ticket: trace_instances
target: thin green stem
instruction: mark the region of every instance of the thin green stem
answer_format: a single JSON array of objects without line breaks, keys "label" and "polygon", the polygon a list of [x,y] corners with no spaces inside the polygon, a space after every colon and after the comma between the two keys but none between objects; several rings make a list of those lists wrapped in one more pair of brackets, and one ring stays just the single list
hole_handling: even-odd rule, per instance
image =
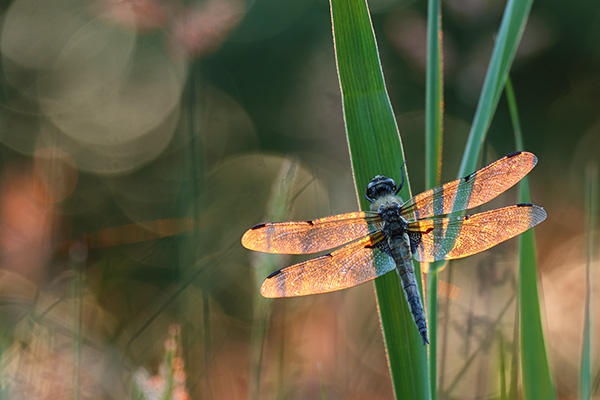
[{"label": "thin green stem", "polygon": [[589,162],[586,167],[585,204],[586,224],[585,228],[586,244],[586,284],[585,317],[583,331],[583,342],[581,351],[580,372],[580,399],[585,400],[591,399],[593,391],[592,386],[592,359],[593,339],[594,335],[593,328],[594,324],[593,317],[594,292],[593,287],[594,277],[593,272],[595,267],[594,262],[596,255],[596,234],[598,219],[598,165],[593,162]]},{"label": "thin green stem", "polygon": [[[440,184],[441,176],[443,129],[443,60],[441,13],[441,0],[428,0],[428,39],[426,93],[426,129],[425,140],[426,146],[425,169],[425,184],[427,188],[436,186]],[[429,349],[429,373],[431,397],[437,399],[437,352],[438,286],[438,263],[428,265],[430,273],[427,279],[426,303],[428,312],[428,327],[430,344]]]}]

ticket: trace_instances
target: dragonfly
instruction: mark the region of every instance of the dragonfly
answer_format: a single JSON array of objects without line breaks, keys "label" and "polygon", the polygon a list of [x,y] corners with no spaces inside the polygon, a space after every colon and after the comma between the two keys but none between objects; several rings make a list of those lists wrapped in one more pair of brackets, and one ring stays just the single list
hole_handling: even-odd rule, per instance
[{"label": "dragonfly", "polygon": [[310,254],[333,250],[328,253],[273,272],[263,282],[260,291],[265,298],[292,297],[331,292],[355,286],[396,270],[399,276],[409,308],[424,345],[429,343],[425,315],[414,271],[413,258],[424,263],[462,258],[481,252],[522,233],[543,221],[547,215],[543,208],[535,204],[523,203],[467,215],[452,215],[486,203],[512,187],[531,171],[537,162],[536,156],[530,152],[521,151],[511,153],[464,177],[438,186],[423,192],[404,202],[398,195],[404,183],[404,174],[400,186],[392,179],[381,175],[375,176],[367,186],[365,196],[371,204],[370,210],[335,215],[313,220],[256,224],[245,232],[241,241],[243,246],[250,250],[276,254]]}]

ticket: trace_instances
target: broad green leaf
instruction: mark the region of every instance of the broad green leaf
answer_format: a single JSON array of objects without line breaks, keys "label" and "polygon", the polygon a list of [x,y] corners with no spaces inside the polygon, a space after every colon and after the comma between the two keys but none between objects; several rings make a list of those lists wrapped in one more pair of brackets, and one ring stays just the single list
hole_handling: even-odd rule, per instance
[{"label": "broad green leaf", "polygon": [[[403,162],[403,151],[396,122],[385,85],[374,34],[367,5],[364,0],[330,0],[336,58],[343,103],[343,110],[352,165],[358,197],[363,210],[369,210],[369,205],[363,195],[367,184],[375,175],[385,175],[400,181]],[[387,274],[375,280],[379,313],[395,396],[399,399],[426,399],[430,397],[426,346],[424,346],[410,314],[397,274]],[[408,178],[401,195],[406,199],[410,196]],[[414,270],[421,285],[420,269],[417,263]]]}]

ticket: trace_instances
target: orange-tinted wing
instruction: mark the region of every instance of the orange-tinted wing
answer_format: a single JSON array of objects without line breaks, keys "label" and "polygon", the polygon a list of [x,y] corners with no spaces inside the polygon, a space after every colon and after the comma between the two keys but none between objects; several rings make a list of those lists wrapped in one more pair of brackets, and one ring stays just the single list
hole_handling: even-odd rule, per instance
[{"label": "orange-tinted wing", "polygon": [[337,247],[367,235],[377,230],[381,219],[376,213],[368,212],[353,212],[351,213],[335,215],[310,221],[297,221],[259,224],[246,231],[242,238],[242,245],[248,249],[263,252],[281,254],[305,254],[314,253]]},{"label": "orange-tinted wing", "polygon": [[379,232],[365,237],[326,255],[311,259],[277,271],[267,277],[261,287],[261,294],[266,298],[283,297],[291,297],[330,292],[351,287],[373,279],[395,269],[395,263],[389,252],[383,233]]},{"label": "orange-tinted wing", "polygon": [[409,224],[409,231],[421,233],[419,242],[413,256],[420,262],[431,262],[439,260],[462,258],[483,251],[520,234],[543,221],[548,216],[542,207],[531,204],[517,204],[476,214],[458,217],[438,218],[414,222]]},{"label": "orange-tinted wing", "polygon": [[537,163],[537,157],[531,153],[522,151],[509,154],[479,170],[463,178],[443,184],[421,193],[408,200],[402,207],[402,215],[409,221],[447,214],[476,207],[491,200],[514,185],[530,172]]}]

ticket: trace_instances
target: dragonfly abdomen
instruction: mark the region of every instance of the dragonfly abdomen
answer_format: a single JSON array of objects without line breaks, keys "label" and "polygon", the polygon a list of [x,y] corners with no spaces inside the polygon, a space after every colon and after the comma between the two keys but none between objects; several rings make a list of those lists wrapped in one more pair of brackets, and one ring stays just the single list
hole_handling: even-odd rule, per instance
[{"label": "dragonfly abdomen", "polygon": [[427,327],[424,310],[420,295],[418,286],[414,272],[412,257],[408,235],[406,234],[389,238],[389,246],[396,265],[396,269],[400,277],[402,283],[402,287],[414,321],[423,339],[423,344],[428,343]]}]

